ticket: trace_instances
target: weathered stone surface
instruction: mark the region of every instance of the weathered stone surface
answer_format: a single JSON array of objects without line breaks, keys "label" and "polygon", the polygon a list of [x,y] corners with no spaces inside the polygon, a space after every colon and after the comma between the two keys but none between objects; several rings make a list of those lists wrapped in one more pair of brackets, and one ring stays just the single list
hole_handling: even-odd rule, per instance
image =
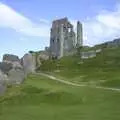
[{"label": "weathered stone surface", "polygon": [[1,70],[0,72],[0,84],[4,85],[7,80],[8,80],[7,75],[5,75]]},{"label": "weathered stone surface", "polygon": [[0,69],[3,73],[8,74],[8,73],[13,67],[12,63],[2,62],[0,64]]},{"label": "weathered stone surface", "polygon": [[102,50],[103,49],[98,49],[97,48],[96,53],[100,53]]},{"label": "weathered stone surface", "polygon": [[24,71],[21,69],[14,69],[14,68],[10,70],[8,74],[8,82],[7,80],[8,83],[6,84],[18,84],[22,83],[25,77]]},{"label": "weathered stone surface", "polygon": [[82,25],[79,20],[77,23],[77,47],[79,47],[83,46],[83,30]]},{"label": "weathered stone surface", "polygon": [[17,69],[23,69],[22,65],[18,62],[1,62],[0,65],[0,69],[3,73],[8,74],[9,71],[14,68]]},{"label": "weathered stone surface", "polygon": [[[21,83],[24,79],[25,76],[23,66],[22,66],[18,57],[14,55],[5,54],[3,57],[3,62],[0,63],[0,69],[4,74],[4,76],[5,74],[7,79],[6,80],[6,84],[16,84]],[[2,77],[1,79],[3,79]]]},{"label": "weathered stone surface", "polygon": [[[77,47],[81,47],[83,43],[83,39],[82,24],[79,22],[78,21],[77,28],[77,34],[75,32],[73,28],[73,25],[69,22],[67,18],[62,18],[64,19],[61,19],[53,21],[52,28],[51,27],[50,43],[50,57],[55,58],[60,58],[69,54],[72,50],[73,49]],[[77,35],[77,39],[76,38]]]},{"label": "weathered stone surface", "polygon": [[96,57],[96,51],[89,51],[87,52],[81,52],[81,57],[82,59],[86,59]]},{"label": "weathered stone surface", "polygon": [[3,95],[6,90],[6,86],[1,84],[0,85],[0,96]]},{"label": "weathered stone surface", "polygon": [[5,92],[6,88],[6,81],[8,80],[7,75],[6,75],[0,71],[0,95],[1,95]]},{"label": "weathered stone surface", "polygon": [[9,54],[5,54],[3,57],[3,61],[15,62],[15,61],[19,62],[20,61],[18,56]]},{"label": "weathered stone surface", "polygon": [[16,69],[23,69],[23,66],[19,63],[21,62],[12,62],[12,67]]},{"label": "weathered stone surface", "polygon": [[43,60],[44,61],[49,59],[49,53],[45,51],[41,51],[36,57],[36,63],[37,61],[36,65],[37,63],[37,68],[41,66]]},{"label": "weathered stone surface", "polygon": [[33,55],[29,53],[30,54],[25,54],[23,58],[22,59],[22,63],[25,73],[26,74],[35,72],[36,66],[36,60],[34,55],[33,57]]},{"label": "weathered stone surface", "polygon": [[43,60],[48,60],[49,58],[49,53],[45,52],[46,51],[41,51],[37,57],[38,59]]},{"label": "weathered stone surface", "polygon": [[52,27],[51,30],[50,46],[50,53],[52,57],[56,58],[60,58],[64,56],[66,54],[64,54],[65,52],[63,51],[68,51],[74,48],[74,44],[73,44],[75,40],[75,32],[73,30],[73,25],[69,22],[67,18],[63,18],[63,19],[53,21]]},{"label": "weathered stone surface", "polygon": [[0,64],[0,67],[1,71],[5,74],[3,75],[5,76],[1,75],[1,80],[5,80],[3,79],[8,78],[6,80],[6,84],[14,84],[22,82],[25,76],[23,68],[18,62],[15,63],[14,61],[13,64],[11,63],[4,62]]}]

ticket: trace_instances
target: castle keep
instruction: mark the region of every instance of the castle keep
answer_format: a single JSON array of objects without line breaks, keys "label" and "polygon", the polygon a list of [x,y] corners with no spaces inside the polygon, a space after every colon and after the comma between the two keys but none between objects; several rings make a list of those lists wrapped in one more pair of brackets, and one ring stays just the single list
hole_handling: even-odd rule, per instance
[{"label": "castle keep", "polygon": [[73,25],[69,22],[67,18],[62,18],[64,19],[61,19],[53,21],[50,35],[50,57],[55,58],[60,58],[67,55],[77,48],[82,46],[83,44],[83,40],[82,25],[78,20],[77,25],[77,33],[75,33]]}]

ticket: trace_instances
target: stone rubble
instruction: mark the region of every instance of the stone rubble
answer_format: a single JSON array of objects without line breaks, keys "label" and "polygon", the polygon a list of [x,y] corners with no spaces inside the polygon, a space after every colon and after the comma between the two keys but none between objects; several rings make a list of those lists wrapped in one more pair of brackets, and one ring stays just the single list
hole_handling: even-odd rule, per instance
[{"label": "stone rubble", "polygon": [[32,55],[33,54],[25,54],[23,58],[22,57],[22,61],[21,58],[20,60],[18,56],[9,54],[5,54],[3,57],[3,61],[1,62],[0,63],[0,94],[3,93],[3,90],[4,92],[7,85],[20,84],[23,82],[27,74],[28,74],[35,71],[35,60]]}]

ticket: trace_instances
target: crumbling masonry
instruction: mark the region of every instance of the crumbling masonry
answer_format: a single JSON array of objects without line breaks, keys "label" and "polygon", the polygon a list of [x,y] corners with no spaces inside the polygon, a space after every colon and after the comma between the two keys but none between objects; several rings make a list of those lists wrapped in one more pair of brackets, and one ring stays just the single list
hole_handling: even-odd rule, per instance
[{"label": "crumbling masonry", "polygon": [[64,19],[61,19],[53,21],[50,35],[50,57],[55,58],[60,58],[67,55],[75,49],[82,46],[83,44],[83,40],[82,25],[78,20],[77,25],[77,33],[75,33],[73,26],[68,20],[67,18],[62,18]]}]

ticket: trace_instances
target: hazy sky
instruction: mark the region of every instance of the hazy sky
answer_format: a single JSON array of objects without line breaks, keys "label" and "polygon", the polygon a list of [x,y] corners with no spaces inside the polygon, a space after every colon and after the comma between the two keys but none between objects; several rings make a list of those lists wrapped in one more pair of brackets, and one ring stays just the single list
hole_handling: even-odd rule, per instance
[{"label": "hazy sky", "polygon": [[49,45],[49,32],[51,25],[52,20],[64,17],[68,17],[72,23],[76,26],[76,21],[79,20],[83,23],[84,33],[84,44],[87,45],[93,45],[110,40],[111,40],[117,37],[120,37],[120,4],[119,0],[0,0],[0,56],[1,56],[5,53],[12,53],[21,56],[25,53],[30,50],[39,50],[44,49],[44,47]]}]

